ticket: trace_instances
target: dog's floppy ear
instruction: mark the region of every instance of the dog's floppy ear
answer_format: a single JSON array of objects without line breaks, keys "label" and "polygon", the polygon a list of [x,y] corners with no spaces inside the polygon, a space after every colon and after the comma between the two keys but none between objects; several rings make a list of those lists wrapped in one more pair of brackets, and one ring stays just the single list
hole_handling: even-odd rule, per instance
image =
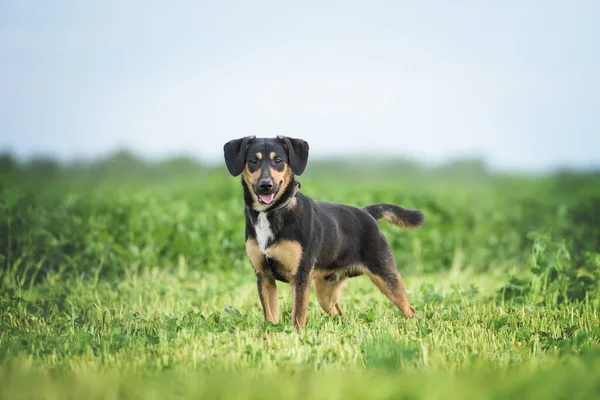
[{"label": "dog's floppy ear", "polygon": [[290,138],[283,136],[277,136],[282,141],[288,152],[289,163],[291,167],[292,171],[295,175],[301,175],[304,171],[307,165],[309,152],[309,146],[307,142],[301,139]]},{"label": "dog's floppy ear", "polygon": [[236,176],[240,175],[244,169],[246,150],[248,143],[256,136],[249,136],[239,139],[231,140],[224,145],[224,153],[225,161],[227,168],[231,175]]}]

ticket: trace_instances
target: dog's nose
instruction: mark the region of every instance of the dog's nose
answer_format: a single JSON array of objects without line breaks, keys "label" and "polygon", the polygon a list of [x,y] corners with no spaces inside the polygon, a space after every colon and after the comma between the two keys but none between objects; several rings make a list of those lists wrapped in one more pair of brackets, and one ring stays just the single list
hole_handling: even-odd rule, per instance
[{"label": "dog's nose", "polygon": [[264,191],[267,191],[272,189],[273,187],[273,183],[271,179],[261,179],[259,182],[259,188]]}]

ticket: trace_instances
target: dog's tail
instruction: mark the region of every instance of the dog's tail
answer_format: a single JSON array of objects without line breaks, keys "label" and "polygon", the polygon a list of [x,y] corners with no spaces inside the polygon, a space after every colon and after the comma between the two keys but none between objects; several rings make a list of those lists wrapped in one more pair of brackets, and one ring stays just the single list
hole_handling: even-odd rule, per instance
[{"label": "dog's tail", "polygon": [[362,208],[377,220],[384,220],[395,225],[405,228],[416,228],[423,225],[425,217],[423,213],[419,210],[406,209],[395,205],[383,203],[379,203],[377,204],[369,205]]}]

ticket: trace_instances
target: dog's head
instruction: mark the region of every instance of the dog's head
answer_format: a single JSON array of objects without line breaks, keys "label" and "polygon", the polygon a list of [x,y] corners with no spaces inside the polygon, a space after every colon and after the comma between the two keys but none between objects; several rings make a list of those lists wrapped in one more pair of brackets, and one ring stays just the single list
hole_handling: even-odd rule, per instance
[{"label": "dog's head", "polygon": [[284,192],[295,175],[302,175],[307,165],[309,147],[307,141],[280,136],[273,138],[257,138],[253,136],[249,136],[227,142],[224,146],[224,153],[226,165],[231,175],[236,176],[242,174],[242,178],[253,198],[255,209],[267,209],[279,199]]}]

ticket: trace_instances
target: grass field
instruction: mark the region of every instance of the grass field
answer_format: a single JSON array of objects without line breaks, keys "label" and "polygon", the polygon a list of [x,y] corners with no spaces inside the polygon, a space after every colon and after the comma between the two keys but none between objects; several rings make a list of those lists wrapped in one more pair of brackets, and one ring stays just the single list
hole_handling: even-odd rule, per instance
[{"label": "grass field", "polygon": [[240,182],[220,171],[158,179],[95,176],[69,171],[35,178],[22,172],[0,175],[0,398],[121,398],[348,399],[495,398],[586,399],[600,396],[600,180],[599,175],[563,174],[544,177],[506,176],[476,177],[379,175],[377,180],[356,179],[312,167],[301,180],[303,192],[316,198],[361,206],[375,202],[389,202],[424,210],[427,223],[419,230],[405,231],[382,222],[381,227],[392,246],[418,317],[407,322],[366,277],[352,279],[342,295],[343,317],[329,317],[320,310],[312,292],[307,327],[298,333],[290,327],[290,286],[279,283],[282,324],[274,325],[263,322],[254,275],[244,252],[243,207]]}]

